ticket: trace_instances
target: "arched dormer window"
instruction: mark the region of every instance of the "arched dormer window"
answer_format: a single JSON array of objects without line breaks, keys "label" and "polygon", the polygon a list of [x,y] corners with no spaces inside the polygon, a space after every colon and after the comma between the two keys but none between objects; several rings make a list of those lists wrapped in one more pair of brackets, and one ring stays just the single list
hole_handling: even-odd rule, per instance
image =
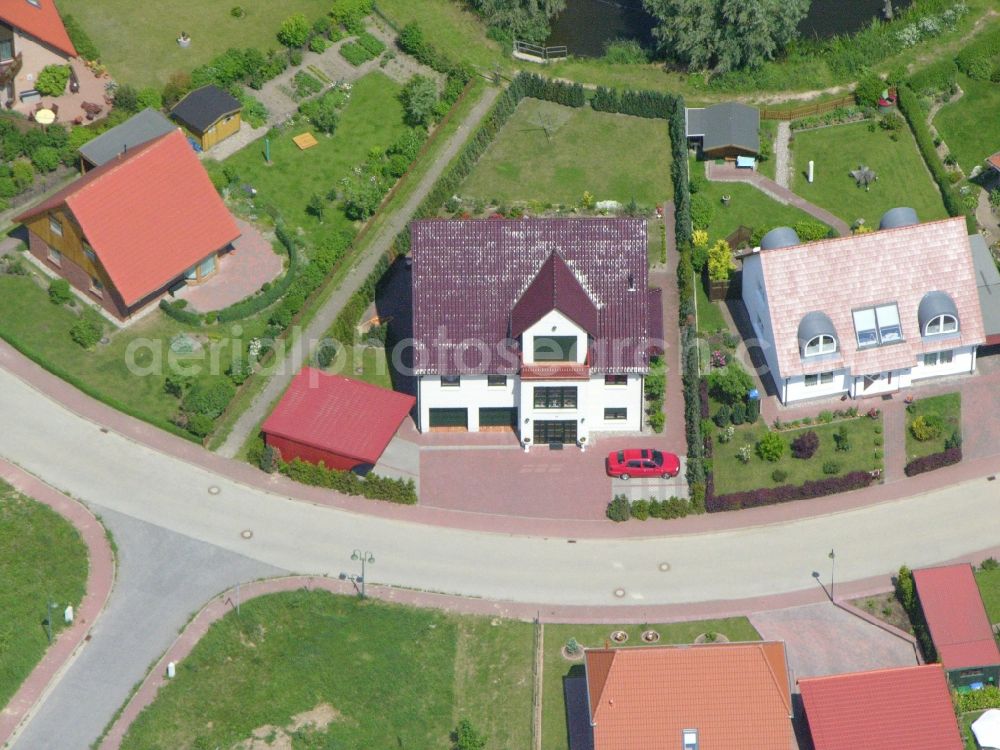
[{"label": "arched dormer window", "polygon": [[932,336],[955,333],[959,331],[959,323],[956,306],[951,296],[944,292],[938,291],[933,291],[924,295],[918,307],[918,319],[922,336]]},{"label": "arched dormer window", "polygon": [[838,350],[839,344],[835,329],[829,317],[824,313],[814,310],[803,317],[798,328],[798,342],[801,358],[833,354]]},{"label": "arched dormer window", "polygon": [[821,334],[808,341],[803,350],[803,356],[809,357],[824,354],[834,353],[837,348],[836,340],[832,335]]}]

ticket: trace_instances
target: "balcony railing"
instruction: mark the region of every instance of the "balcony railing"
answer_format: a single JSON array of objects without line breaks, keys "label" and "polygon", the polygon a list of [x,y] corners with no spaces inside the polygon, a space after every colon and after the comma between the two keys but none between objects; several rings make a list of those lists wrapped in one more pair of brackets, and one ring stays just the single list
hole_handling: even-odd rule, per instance
[{"label": "balcony railing", "polygon": [[18,52],[13,59],[0,64],[0,86],[5,86],[13,80],[21,70],[23,62],[22,53]]},{"label": "balcony railing", "polygon": [[528,363],[523,362],[523,351],[521,356],[520,377],[526,380],[587,380],[590,376],[590,351],[588,350],[584,363],[556,361]]}]

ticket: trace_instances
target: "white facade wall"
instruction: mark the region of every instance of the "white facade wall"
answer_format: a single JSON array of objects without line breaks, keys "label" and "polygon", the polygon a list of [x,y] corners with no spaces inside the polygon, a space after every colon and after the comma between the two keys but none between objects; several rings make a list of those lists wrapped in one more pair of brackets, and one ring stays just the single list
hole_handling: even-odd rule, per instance
[{"label": "white facade wall", "polygon": [[577,338],[576,357],[576,363],[581,364],[586,361],[588,345],[588,337],[585,331],[559,311],[553,310],[546,314],[536,323],[525,330],[521,337],[524,364],[534,364],[534,341],[536,337],[552,337],[573,336]]},{"label": "white facade wall", "polygon": [[[643,426],[643,375],[629,374],[626,385],[606,385],[604,375],[592,376],[590,386],[590,400],[586,415],[586,422],[591,432],[639,432]],[[627,412],[627,420],[605,420],[604,415],[605,408],[625,408]]]},{"label": "white facade wall", "polygon": [[508,375],[504,386],[487,386],[488,380],[486,375],[474,375],[462,376],[458,386],[442,386],[440,377],[436,375],[419,376],[417,389],[420,431],[426,432],[430,429],[429,412],[430,408],[468,408],[468,430],[479,431],[479,419],[478,408],[483,407],[519,407],[517,384],[518,379],[516,375]]},{"label": "white facade wall", "polygon": [[839,395],[849,390],[852,380],[848,370],[844,369],[833,370],[833,381],[825,384],[819,382],[815,385],[806,386],[804,376],[792,376],[786,380],[778,381],[776,385],[780,391],[784,391],[782,398],[783,403],[788,403],[800,400],[819,398]]},{"label": "white facade wall", "polygon": [[66,65],[69,59],[65,54],[58,52],[19,30],[14,28],[14,54],[22,53],[23,66],[14,80],[14,95],[17,96],[18,92],[35,88],[37,77],[43,68],[49,65]]},{"label": "white facade wall", "polygon": [[[742,297],[757,339],[754,343],[758,344],[763,353],[770,373],[777,387],[781,389],[782,377],[778,367],[776,353],[772,344],[774,337],[768,300],[766,295],[760,258],[755,255],[744,257],[742,277]],[[762,377],[766,374],[760,373]]]},{"label": "white facade wall", "polygon": [[[976,347],[957,347],[952,350],[952,363],[929,366],[923,364],[922,356],[912,369],[911,376],[914,381],[926,378],[958,374],[971,373],[975,371]],[[946,343],[942,341],[941,351],[947,350]]]}]

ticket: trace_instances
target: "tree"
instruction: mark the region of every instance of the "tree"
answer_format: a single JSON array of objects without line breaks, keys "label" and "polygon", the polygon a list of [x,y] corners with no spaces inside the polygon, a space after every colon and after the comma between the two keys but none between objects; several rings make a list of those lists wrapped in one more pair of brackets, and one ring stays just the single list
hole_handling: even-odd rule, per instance
[{"label": "tree", "polygon": [[401,92],[401,98],[405,107],[407,123],[413,126],[429,125],[433,118],[434,108],[437,102],[437,90],[434,81],[427,77],[419,74],[409,80]]},{"label": "tree", "polygon": [[311,26],[304,14],[299,13],[286,18],[281,25],[277,35],[278,41],[285,46],[291,48],[300,48],[304,46],[308,40],[311,30]]},{"label": "tree", "polygon": [[452,734],[453,750],[484,750],[486,746],[486,737],[475,729],[471,723],[466,719],[462,719],[455,730]]},{"label": "tree", "polygon": [[708,251],[707,261],[709,278],[713,281],[727,281],[733,268],[732,253],[730,246],[726,240],[718,240]]},{"label": "tree", "polygon": [[114,91],[114,105],[129,113],[133,113],[137,112],[139,107],[138,100],[138,92],[131,84],[121,84]]},{"label": "tree", "polygon": [[752,377],[738,363],[733,362],[723,368],[715,369],[708,375],[708,385],[711,393],[719,401],[726,404],[741,403],[746,397],[750,389],[754,387]]},{"label": "tree", "polygon": [[797,27],[809,8],[810,0],[643,0],[644,6],[660,22],[653,32],[662,51],[669,57],[694,70],[711,70],[720,73],[747,68],[754,68],[776,57],[797,36]]},{"label": "tree", "polygon": [[471,0],[470,4],[491,31],[491,36],[509,39],[515,38],[542,44],[549,33],[548,19],[565,8],[566,0]]}]

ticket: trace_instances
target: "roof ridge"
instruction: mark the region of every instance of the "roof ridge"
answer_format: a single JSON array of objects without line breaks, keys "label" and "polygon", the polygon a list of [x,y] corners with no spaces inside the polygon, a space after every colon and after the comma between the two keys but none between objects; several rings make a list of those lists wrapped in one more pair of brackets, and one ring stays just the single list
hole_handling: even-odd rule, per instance
[{"label": "roof ridge", "polygon": [[[117,173],[120,169],[135,162],[142,156],[152,151],[154,147],[160,144],[167,138],[179,132],[179,128],[155,138],[134,148],[132,152],[124,152],[114,159],[101,166],[112,165],[105,169],[65,197],[67,203],[72,197],[86,193],[91,186],[99,183],[110,175]],[[91,171],[101,170],[100,166]]]},{"label": "roof ridge", "polygon": [[600,691],[593,706],[591,706],[592,716],[592,721],[596,722],[597,714],[600,708],[603,704],[603,699],[608,685],[611,681],[611,674],[617,660],[617,654],[619,649],[609,649],[594,649],[594,651],[610,654],[611,660],[600,687]]},{"label": "roof ridge", "polygon": [[757,254],[762,257],[766,254],[807,246],[814,249],[837,243],[842,243],[868,237],[883,236],[887,234],[907,230],[912,231],[917,228],[921,228],[950,222],[965,221],[964,217],[946,217],[946,218],[882,229],[878,229],[860,234],[852,234],[834,237],[824,237],[816,240],[800,241],[798,244],[772,248],[760,248]]},{"label": "roof ridge", "polygon": [[[759,643],[756,650],[760,657],[764,661],[769,675],[777,693],[781,696],[781,700],[788,712],[790,718],[794,715],[790,693],[792,685],[788,684],[788,691],[783,690],[780,681],[775,673],[774,667],[766,652],[766,646],[781,642],[775,641],[768,641]],[[781,651],[785,656],[787,668],[787,655],[782,642]]]},{"label": "roof ridge", "polygon": [[796,681],[799,683],[806,682],[813,683],[817,682],[834,681],[849,678],[896,672],[919,670],[937,669],[943,669],[942,665],[938,662],[931,662],[931,663],[908,665],[904,666],[888,667],[866,670],[859,670],[850,672],[833,674],[804,677]]}]

